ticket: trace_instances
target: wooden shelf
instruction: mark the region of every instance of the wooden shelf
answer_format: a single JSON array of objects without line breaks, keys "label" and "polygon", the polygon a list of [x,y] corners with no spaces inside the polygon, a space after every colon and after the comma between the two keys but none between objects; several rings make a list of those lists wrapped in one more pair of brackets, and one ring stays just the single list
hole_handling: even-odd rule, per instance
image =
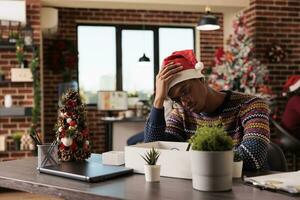
[{"label": "wooden shelf", "polygon": [[13,82],[9,80],[3,80],[5,81],[0,81],[0,87],[2,86],[6,87],[4,86],[19,86],[23,85],[22,86],[26,84],[32,84],[33,82],[31,81]]},{"label": "wooden shelf", "polygon": [[[15,51],[16,49],[16,45],[15,43],[1,42],[0,43],[0,50],[11,50]],[[25,46],[24,49],[26,51],[33,51],[35,50],[35,46],[33,45],[31,46]]]},{"label": "wooden shelf", "polygon": [[0,107],[0,117],[16,117],[27,116],[31,116],[32,110],[32,108],[30,107],[12,107],[8,108],[4,107]]}]

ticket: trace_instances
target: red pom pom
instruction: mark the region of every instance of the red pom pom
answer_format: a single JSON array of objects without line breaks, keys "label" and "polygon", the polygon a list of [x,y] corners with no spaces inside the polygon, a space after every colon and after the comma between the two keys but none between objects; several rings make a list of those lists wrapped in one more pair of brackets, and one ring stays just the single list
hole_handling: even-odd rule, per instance
[{"label": "red pom pom", "polygon": [[68,124],[73,127],[77,125],[76,121],[73,120]]}]

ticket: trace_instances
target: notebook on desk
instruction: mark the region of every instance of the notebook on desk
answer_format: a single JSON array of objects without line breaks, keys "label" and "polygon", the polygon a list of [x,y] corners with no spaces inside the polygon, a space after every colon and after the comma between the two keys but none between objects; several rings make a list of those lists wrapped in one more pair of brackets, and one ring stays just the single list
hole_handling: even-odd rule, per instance
[{"label": "notebook on desk", "polygon": [[41,173],[44,173],[59,176],[77,180],[89,182],[97,182],[102,181],[123,175],[133,173],[133,169],[124,167],[122,166],[117,166],[103,165],[99,163],[85,161],[83,162],[65,162],[55,166],[48,166],[42,167],[38,169]]}]

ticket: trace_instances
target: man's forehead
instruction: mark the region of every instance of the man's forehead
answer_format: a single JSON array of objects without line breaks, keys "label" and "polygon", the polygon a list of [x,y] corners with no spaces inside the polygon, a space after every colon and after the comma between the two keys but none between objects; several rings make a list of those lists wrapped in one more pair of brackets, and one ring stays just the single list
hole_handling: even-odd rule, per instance
[{"label": "man's forehead", "polygon": [[184,88],[189,82],[189,80],[188,80],[181,82],[173,86],[169,91],[169,95],[171,98],[174,97],[179,94],[183,87]]}]

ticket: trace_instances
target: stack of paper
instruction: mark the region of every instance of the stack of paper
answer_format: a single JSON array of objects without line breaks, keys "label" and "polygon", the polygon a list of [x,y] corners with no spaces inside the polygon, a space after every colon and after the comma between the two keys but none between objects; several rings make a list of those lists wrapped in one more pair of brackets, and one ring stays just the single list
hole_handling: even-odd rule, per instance
[{"label": "stack of paper", "polygon": [[295,194],[299,194],[300,192],[300,171],[295,171],[297,172],[278,173],[269,175],[252,177],[245,177],[244,180],[245,182],[252,183],[253,185],[267,189],[281,190],[290,193]]}]

